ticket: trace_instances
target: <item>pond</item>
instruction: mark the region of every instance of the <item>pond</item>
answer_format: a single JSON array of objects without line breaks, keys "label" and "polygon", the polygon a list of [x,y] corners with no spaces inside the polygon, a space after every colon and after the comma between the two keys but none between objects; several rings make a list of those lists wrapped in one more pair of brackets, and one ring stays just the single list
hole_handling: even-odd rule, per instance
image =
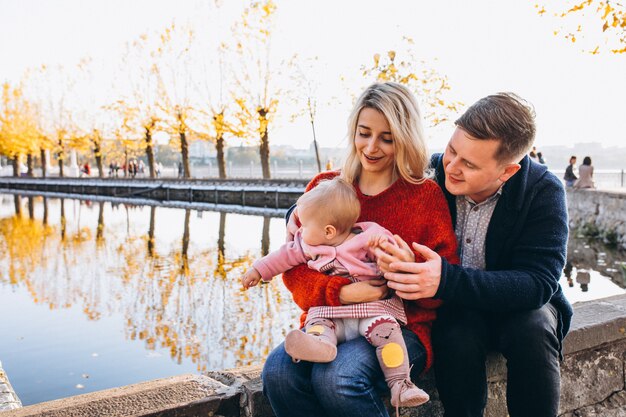
[{"label": "pond", "polygon": [[[239,276],[258,257],[279,247],[284,240],[284,221],[278,212],[269,217],[231,213],[32,196],[26,197],[5,194],[0,197],[0,359],[17,394],[25,405],[168,376],[263,363],[267,355],[298,322],[299,312],[280,279],[245,292],[241,290]],[[626,254],[574,236],[569,243],[569,261],[562,282],[566,295],[574,302],[622,293],[626,274]]]}]

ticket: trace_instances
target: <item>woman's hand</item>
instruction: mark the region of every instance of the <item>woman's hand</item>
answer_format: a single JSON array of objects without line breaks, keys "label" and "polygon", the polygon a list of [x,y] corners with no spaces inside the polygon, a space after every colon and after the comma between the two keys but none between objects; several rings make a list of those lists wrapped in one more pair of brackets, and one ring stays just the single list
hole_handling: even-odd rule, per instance
[{"label": "woman's hand", "polygon": [[339,295],[339,299],[342,304],[353,304],[369,302],[387,298],[389,293],[389,289],[386,284],[386,280],[380,279],[375,280],[371,280],[352,283],[344,286],[340,290]]},{"label": "woman's hand", "polygon": [[294,236],[299,228],[298,223],[299,225],[299,219],[297,211],[297,206],[291,213],[286,226],[286,242],[294,241]]},{"label": "woman's hand", "polygon": [[395,271],[389,267],[392,262],[415,262],[415,255],[407,243],[398,235],[393,235],[397,246],[385,239],[376,239],[370,240],[370,247],[372,247],[377,260],[377,264],[382,273]]}]

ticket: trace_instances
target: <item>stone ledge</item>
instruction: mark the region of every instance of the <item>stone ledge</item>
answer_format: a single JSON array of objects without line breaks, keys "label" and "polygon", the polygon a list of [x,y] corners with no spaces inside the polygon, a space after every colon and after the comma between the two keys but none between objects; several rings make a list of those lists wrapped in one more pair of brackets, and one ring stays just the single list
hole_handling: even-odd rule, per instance
[{"label": "stone ledge", "polygon": [[225,415],[232,416],[239,415],[239,399],[240,395],[238,391],[208,377],[199,375],[182,375],[174,377],[150,381],[32,405],[20,409],[4,412],[1,417],[23,417],[34,416],[57,417],[76,417],[99,416],[118,417],[127,416],[144,417],[170,416]]},{"label": "stone ledge", "polygon": [[[38,404],[2,413],[2,417],[44,416],[49,417],[105,416],[117,417],[126,416],[159,417],[218,416],[233,417],[269,417],[273,415],[268,402],[262,393],[261,366],[249,366],[235,369],[209,372],[205,375],[185,375],[142,383]],[[576,304],[574,320],[571,331],[564,343],[565,358],[562,364],[562,389],[559,416],[564,417],[626,417],[626,294],[608,298]],[[491,355],[488,359],[488,404],[484,417],[498,417],[506,415],[506,363],[500,355]],[[401,409],[401,415],[407,417],[441,417],[444,413],[436,390],[433,372],[429,372],[416,383],[431,395],[431,401],[421,407]],[[391,416],[395,411],[390,409]]]}]

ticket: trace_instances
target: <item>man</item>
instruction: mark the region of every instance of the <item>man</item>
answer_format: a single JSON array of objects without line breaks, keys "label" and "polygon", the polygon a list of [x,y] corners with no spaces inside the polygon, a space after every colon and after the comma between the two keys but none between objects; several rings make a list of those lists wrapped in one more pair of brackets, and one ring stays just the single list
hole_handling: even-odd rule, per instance
[{"label": "man", "polygon": [[565,264],[568,229],[564,190],[561,182],[542,165],[532,162],[527,154],[534,140],[535,128],[533,112],[520,98],[512,94],[501,93],[483,98],[473,105],[455,123],[457,127],[442,155],[434,155],[431,161],[436,179],[447,198],[459,244],[461,265],[452,265],[424,246],[412,243],[414,253],[424,258],[425,262],[410,262],[413,255],[407,258],[408,245],[404,244],[404,253],[385,248],[390,254],[380,262],[389,286],[404,299],[436,298],[444,301],[433,329],[437,386],[447,417],[466,416],[482,416],[487,401],[486,356],[489,351],[500,351],[506,359],[508,372],[507,400],[510,417],[553,417],[557,415],[559,402],[561,341],[569,329],[572,310],[558,282]]},{"label": "man", "polygon": [[577,158],[573,154],[570,158],[569,163],[566,169],[563,177],[565,181],[567,187],[573,187],[575,181],[579,178],[575,175],[574,170],[575,165]]}]

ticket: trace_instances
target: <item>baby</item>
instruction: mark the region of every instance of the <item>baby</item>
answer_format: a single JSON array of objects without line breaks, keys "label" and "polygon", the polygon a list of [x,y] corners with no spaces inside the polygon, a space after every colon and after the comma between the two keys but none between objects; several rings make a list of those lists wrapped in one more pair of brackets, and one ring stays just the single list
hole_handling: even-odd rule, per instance
[{"label": "baby", "polygon": [[[305,262],[308,267],[327,274],[346,276],[354,282],[381,278],[382,274],[378,268],[373,253],[374,247],[386,240],[395,245],[394,235],[374,222],[356,222],[360,214],[360,205],[354,187],[339,177],[323,181],[297,200],[298,217],[301,224],[292,241],[288,242],[276,251],[254,262],[253,267],[242,276],[242,284],[246,289],[258,284],[260,280],[269,281],[275,276]],[[408,407],[420,405],[429,400],[429,395],[411,382],[408,356],[400,326],[406,324],[407,320],[402,300],[394,294],[391,298],[364,303],[338,306],[317,306],[309,309],[303,331],[295,330],[286,335],[285,350],[296,361],[303,360],[322,363],[330,362],[336,358],[337,343],[363,336],[376,348],[377,357],[391,392],[391,404],[396,407]]]}]

